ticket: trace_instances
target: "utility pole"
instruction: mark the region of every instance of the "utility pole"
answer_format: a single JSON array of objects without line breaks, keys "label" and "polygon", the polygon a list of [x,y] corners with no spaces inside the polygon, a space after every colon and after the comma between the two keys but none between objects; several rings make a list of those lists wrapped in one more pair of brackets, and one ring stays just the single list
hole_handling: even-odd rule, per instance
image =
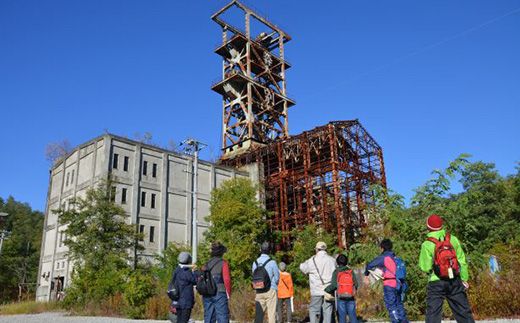
[{"label": "utility pole", "polygon": [[198,223],[197,220],[197,215],[198,173],[198,167],[199,151],[206,147],[207,145],[192,138],[190,138],[185,140],[181,144],[184,148],[185,153],[193,156],[192,180],[191,203],[192,207],[191,212],[192,221],[191,226],[192,239],[191,237],[192,257],[193,263],[196,263],[197,259],[198,231],[197,228]]}]

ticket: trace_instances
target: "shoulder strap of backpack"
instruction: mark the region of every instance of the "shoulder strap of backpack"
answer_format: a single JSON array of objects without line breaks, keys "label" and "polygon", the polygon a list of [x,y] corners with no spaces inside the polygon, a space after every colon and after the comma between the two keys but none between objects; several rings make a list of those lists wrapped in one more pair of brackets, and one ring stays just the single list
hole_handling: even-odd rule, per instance
[{"label": "shoulder strap of backpack", "polygon": [[261,266],[261,267],[265,267],[267,264],[269,262],[273,259],[270,258],[266,260]]},{"label": "shoulder strap of backpack", "polygon": [[223,262],[223,259],[218,259],[212,266],[208,268],[208,267],[206,264],[207,270],[207,271],[211,272],[211,271],[215,266],[221,262]]},{"label": "shoulder strap of backpack", "polygon": [[441,241],[437,239],[432,237],[428,237],[427,240],[428,241],[429,241],[435,244],[435,246],[436,246],[441,243]]},{"label": "shoulder strap of backpack", "polygon": [[449,232],[448,232],[446,232],[444,240],[445,241],[449,243],[452,243],[450,242],[451,236]]},{"label": "shoulder strap of backpack", "polygon": [[322,283],[322,285],[326,285],[325,284],[320,273],[316,263],[315,261],[315,257],[312,257],[313,262],[316,269],[319,277]]}]

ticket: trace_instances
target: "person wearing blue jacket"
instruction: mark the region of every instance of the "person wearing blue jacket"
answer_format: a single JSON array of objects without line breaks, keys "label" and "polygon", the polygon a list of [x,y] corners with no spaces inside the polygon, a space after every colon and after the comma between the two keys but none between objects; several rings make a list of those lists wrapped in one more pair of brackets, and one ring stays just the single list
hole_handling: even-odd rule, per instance
[{"label": "person wearing blue jacket", "polygon": [[187,323],[190,318],[192,309],[195,303],[194,296],[194,291],[193,287],[196,283],[197,279],[196,274],[193,272],[192,259],[191,255],[187,252],[181,252],[178,257],[179,264],[173,274],[175,284],[179,292],[179,299],[172,302],[171,307],[172,311],[176,313],[176,323]]},{"label": "person wearing blue jacket", "polygon": [[390,319],[392,323],[403,322],[408,322],[407,316],[401,298],[400,290],[398,288],[396,276],[397,266],[395,259],[395,255],[392,250],[393,246],[392,241],[388,239],[383,239],[380,244],[382,253],[371,261],[366,267],[365,276],[369,276],[369,271],[378,268],[383,271],[383,280],[384,302],[389,314]]},{"label": "person wearing blue jacket", "polygon": [[276,261],[269,256],[270,246],[268,242],[264,242],[261,246],[261,254],[252,265],[252,270],[253,274],[257,266],[264,266],[269,276],[271,285],[269,290],[267,292],[259,293],[257,292],[255,299],[255,323],[259,323],[263,322],[264,314],[267,311],[268,323],[276,323],[277,295],[278,286],[280,273]]}]

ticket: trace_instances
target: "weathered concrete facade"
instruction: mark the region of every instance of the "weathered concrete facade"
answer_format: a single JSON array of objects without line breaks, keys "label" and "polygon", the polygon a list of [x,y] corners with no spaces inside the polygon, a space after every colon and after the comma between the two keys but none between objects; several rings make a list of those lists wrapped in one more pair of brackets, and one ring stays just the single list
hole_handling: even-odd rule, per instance
[{"label": "weathered concrete facade", "polygon": [[[191,237],[191,220],[193,176],[193,160],[191,156],[183,155],[121,137],[107,134],[81,145],[51,169],[44,226],[38,281],[37,300],[45,301],[56,297],[56,292],[69,284],[73,264],[67,260],[67,248],[63,243],[65,226],[60,225],[55,210],[61,207],[67,208],[72,198],[85,196],[88,189],[111,174],[115,185],[115,200],[127,213],[132,224],[136,224],[145,237],[143,242],[145,250],[141,255],[145,258],[162,251],[169,242],[190,243]],[[209,224],[204,220],[209,213],[210,192],[224,181],[236,177],[249,177],[249,173],[199,160],[198,179],[197,216],[199,241]]]}]

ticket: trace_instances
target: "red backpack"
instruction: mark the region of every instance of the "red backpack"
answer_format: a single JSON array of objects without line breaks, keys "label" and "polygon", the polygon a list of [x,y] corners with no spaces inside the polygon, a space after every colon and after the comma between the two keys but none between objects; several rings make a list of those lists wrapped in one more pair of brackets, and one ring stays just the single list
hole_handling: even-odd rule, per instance
[{"label": "red backpack", "polygon": [[353,298],[355,295],[355,289],[353,279],[353,275],[352,270],[345,270],[347,271],[342,271],[337,274],[337,295],[339,299],[346,299]]},{"label": "red backpack", "polygon": [[433,269],[435,274],[441,279],[452,279],[459,275],[460,269],[455,249],[454,248],[450,241],[450,234],[447,232],[443,241],[430,237],[426,240],[433,242],[435,244],[435,248],[433,260]]}]

